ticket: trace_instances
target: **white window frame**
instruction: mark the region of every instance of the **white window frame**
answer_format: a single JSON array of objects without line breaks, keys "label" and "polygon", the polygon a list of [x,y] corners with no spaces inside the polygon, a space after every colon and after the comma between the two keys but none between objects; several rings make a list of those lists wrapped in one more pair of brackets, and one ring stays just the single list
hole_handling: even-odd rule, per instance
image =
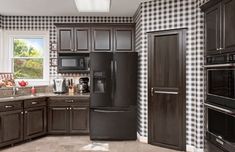
[{"label": "white window frame", "polygon": [[2,60],[3,64],[2,69],[2,71],[0,67],[0,71],[9,72],[13,72],[13,43],[15,38],[23,38],[21,39],[28,38],[43,38],[44,42],[43,62],[43,79],[15,79],[17,86],[18,84],[17,82],[23,80],[28,81],[30,87],[31,86],[36,86],[45,85],[49,85],[49,31],[4,31],[3,34],[3,48],[5,48],[1,51],[0,52],[0,60]]}]

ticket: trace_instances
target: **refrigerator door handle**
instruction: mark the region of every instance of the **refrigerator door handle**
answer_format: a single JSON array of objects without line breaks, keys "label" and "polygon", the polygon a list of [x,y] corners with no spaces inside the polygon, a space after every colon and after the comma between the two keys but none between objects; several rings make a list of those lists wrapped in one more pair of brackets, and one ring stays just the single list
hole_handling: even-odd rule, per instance
[{"label": "refrigerator door handle", "polygon": [[111,76],[113,76],[113,59],[111,62]]},{"label": "refrigerator door handle", "polygon": [[129,111],[125,111],[121,110],[123,111],[112,110],[114,111],[110,110],[94,110],[94,112],[105,113],[118,113],[123,112],[127,112]]},{"label": "refrigerator door handle", "polygon": [[115,66],[114,64],[115,68],[115,76],[117,73],[117,61],[115,61]]}]

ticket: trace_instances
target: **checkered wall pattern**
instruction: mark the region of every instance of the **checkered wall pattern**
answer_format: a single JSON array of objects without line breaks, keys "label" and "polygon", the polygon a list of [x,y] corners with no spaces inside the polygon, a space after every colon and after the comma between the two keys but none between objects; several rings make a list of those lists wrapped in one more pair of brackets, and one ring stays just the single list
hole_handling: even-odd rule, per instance
[{"label": "checkered wall pattern", "polygon": [[186,141],[187,145],[194,146],[199,149],[204,148],[203,117],[203,107],[204,93],[203,70],[202,66],[204,61],[203,55],[204,49],[204,30],[203,15],[198,7],[207,1],[205,0],[166,0],[152,0],[140,4],[140,7],[137,11],[134,17],[134,21],[136,22],[136,49],[139,53],[139,63],[138,92],[138,106],[139,104],[138,113],[138,132],[141,136],[146,137],[148,136],[148,112],[147,108],[148,102],[148,88],[147,84],[148,78],[148,72],[147,68],[148,60],[148,51],[147,36],[146,32],[165,30],[180,28],[187,28],[186,41],[186,114]]},{"label": "checkered wall pattern", "polygon": [[[134,18],[130,17],[98,17],[78,16],[0,16],[0,23],[2,17],[2,23],[0,26],[2,25],[2,29],[7,30],[19,30],[24,31],[24,30],[28,31],[32,31],[37,30],[37,31],[42,30],[48,30],[50,34],[49,33],[50,49],[50,58],[57,58],[57,52],[51,50],[51,45],[52,43],[56,43],[56,39],[57,35],[56,34],[56,28],[53,23],[132,23]],[[57,67],[55,66],[50,66],[50,76],[53,77],[57,74]],[[63,74],[63,76],[68,77],[74,77],[78,76],[78,74],[74,74],[68,73],[67,74]],[[80,76],[82,75],[84,74],[80,74]]]}]

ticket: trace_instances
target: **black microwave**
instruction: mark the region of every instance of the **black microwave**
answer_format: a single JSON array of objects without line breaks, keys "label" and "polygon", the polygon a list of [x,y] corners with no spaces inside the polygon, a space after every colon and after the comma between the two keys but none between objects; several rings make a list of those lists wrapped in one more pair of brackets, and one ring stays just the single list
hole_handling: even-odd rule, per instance
[{"label": "black microwave", "polygon": [[89,71],[90,67],[89,69],[89,56],[87,55],[78,55],[70,54],[68,55],[59,55],[58,60],[58,72],[78,72]]}]

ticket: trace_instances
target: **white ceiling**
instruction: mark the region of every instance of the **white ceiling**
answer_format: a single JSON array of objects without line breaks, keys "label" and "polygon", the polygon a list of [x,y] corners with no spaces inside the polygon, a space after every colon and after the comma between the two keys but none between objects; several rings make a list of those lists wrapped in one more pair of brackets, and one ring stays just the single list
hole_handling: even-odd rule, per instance
[{"label": "white ceiling", "polygon": [[145,0],[111,0],[111,11],[108,13],[79,13],[76,8],[74,0],[0,0],[0,14],[2,15],[33,16],[133,16],[139,5],[141,1],[147,1]]}]

